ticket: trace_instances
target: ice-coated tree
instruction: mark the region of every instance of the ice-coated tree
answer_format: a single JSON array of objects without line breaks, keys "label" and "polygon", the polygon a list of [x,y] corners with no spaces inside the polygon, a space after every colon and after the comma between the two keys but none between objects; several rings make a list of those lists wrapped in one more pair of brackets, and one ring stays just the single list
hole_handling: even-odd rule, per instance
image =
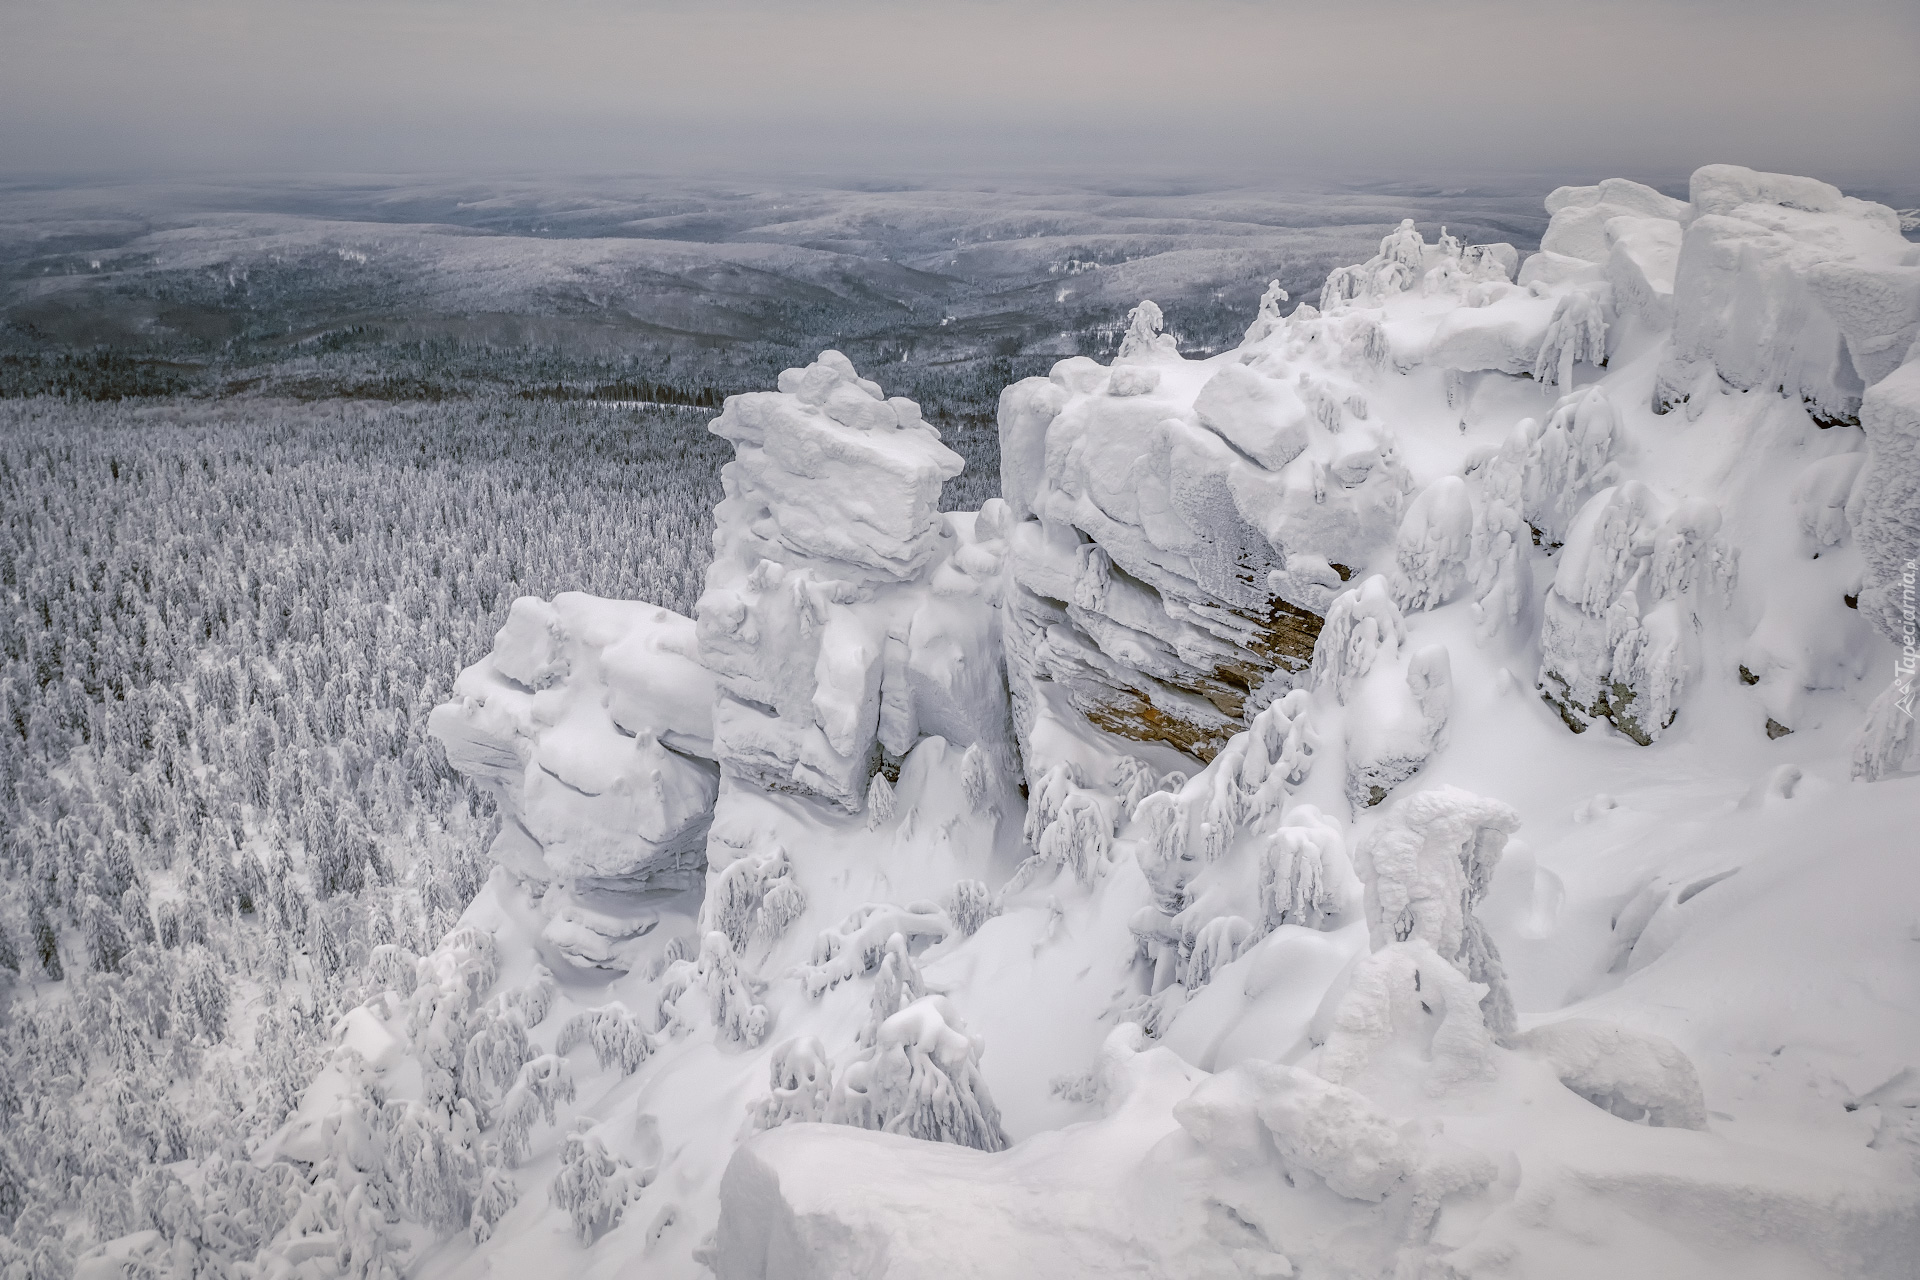
[{"label": "ice-coated tree", "polygon": [[1172,352],[1176,347],[1176,341],[1172,335],[1162,333],[1164,318],[1161,308],[1151,300],[1143,300],[1128,313],[1128,328],[1120,343],[1117,359],[1128,360]]},{"label": "ice-coated tree", "polygon": [[[783,848],[776,847],[764,855],[743,854],[727,865],[710,883],[700,911],[707,928],[723,933],[737,952],[743,952],[755,938],[773,939],[805,911],[806,898],[793,877],[791,861]],[[888,791],[886,803],[890,812],[892,792]],[[875,774],[876,782],[884,783],[883,775]]]},{"label": "ice-coated tree", "polygon": [[491,1004],[478,1011],[469,1023],[466,1044],[462,1056],[459,1080],[460,1095],[472,1101],[484,1115],[513,1087],[522,1067],[535,1055],[518,1010],[502,1008]]},{"label": "ice-coated tree", "polygon": [[468,1226],[469,1235],[475,1244],[482,1244],[492,1237],[495,1228],[518,1201],[518,1188],[504,1162],[504,1155],[497,1143],[486,1143],[480,1151],[480,1183],[474,1198]]},{"label": "ice-coated tree", "polygon": [[531,1059],[523,1065],[496,1112],[495,1130],[504,1157],[509,1164],[516,1164],[529,1153],[532,1127],[537,1123],[554,1124],[559,1104],[572,1102],[576,1095],[574,1081],[564,1059],[554,1054],[544,1054]]},{"label": "ice-coated tree", "polygon": [[1363,882],[1371,932],[1377,946],[1414,940],[1426,943],[1468,979],[1487,987],[1482,1006],[1487,1025],[1497,1036],[1511,1033],[1516,1022],[1498,949],[1473,909],[1485,895],[1508,837],[1519,825],[1518,815],[1507,805],[1448,785],[1407,797],[1389,813],[1388,820],[1362,843],[1356,865]]},{"label": "ice-coated tree", "polygon": [[995,776],[993,764],[986,749],[979,742],[968,745],[962,760],[962,786],[967,803],[976,813],[985,812],[992,802]]},{"label": "ice-coated tree", "polygon": [[1533,377],[1543,385],[1571,387],[1574,364],[1582,359],[1598,366],[1606,361],[1607,312],[1610,305],[1611,287],[1602,283],[1597,288],[1577,289],[1563,296],[1558,302],[1534,362]]},{"label": "ice-coated tree", "polygon": [[748,1045],[756,1045],[764,1038],[770,1024],[770,1015],[766,1006],[754,1000],[746,980],[740,972],[737,958],[725,935],[715,930],[705,936],[694,972],[708,995],[714,1024],[729,1038]]}]

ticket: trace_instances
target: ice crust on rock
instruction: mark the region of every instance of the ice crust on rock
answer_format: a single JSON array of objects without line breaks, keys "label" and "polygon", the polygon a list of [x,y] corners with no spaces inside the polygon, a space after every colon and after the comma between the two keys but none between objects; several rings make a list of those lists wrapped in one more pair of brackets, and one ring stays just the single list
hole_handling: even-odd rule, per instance
[{"label": "ice crust on rock", "polygon": [[[1025,744],[1036,716],[1036,685],[1054,685],[1093,723],[1122,736],[1166,742],[1204,761],[1221,747],[1255,695],[1283,689],[1307,667],[1324,610],[1352,565],[1399,523],[1410,484],[1392,433],[1368,408],[1367,386],[1388,353],[1377,324],[1300,309],[1290,318],[1269,317],[1231,358],[1187,363],[1163,340],[1109,371],[1079,356],[1009,388],[1001,395],[1000,428],[1012,566],[1007,651],[1017,727]],[[1154,386],[1136,385],[1135,369],[1154,373]],[[1498,275],[1491,258],[1472,270]]]},{"label": "ice crust on rock", "polygon": [[[955,465],[928,427],[833,354],[726,408],[715,427],[736,443],[698,623],[583,597],[524,603],[434,722],[456,766],[497,788],[510,815],[467,930],[425,958],[382,953],[383,993],[355,1012],[280,1143],[291,1159],[338,1162],[354,1213],[315,1207],[278,1247],[304,1258],[378,1238],[377,1203],[460,1236],[430,1254],[442,1271],[551,1265],[554,1240],[592,1238],[577,1263],[684,1280],[837,1275],[1474,1276],[1906,1277],[1920,1220],[1911,831],[1920,755],[1903,653],[1920,468],[1906,245],[1884,211],[1812,181],[1710,167],[1683,202],[1619,180],[1554,192],[1543,250],[1528,258],[1403,224],[1291,314],[1274,284],[1236,349],[1189,359],[1156,306],[1136,307],[1113,365],[1075,356],[1001,396],[1002,500],[942,516],[938,483]],[[594,784],[657,750],[707,783],[680,812],[705,845],[667,855],[640,815],[542,779]],[[579,879],[589,858],[630,869],[619,893]],[[665,888],[705,864],[699,897]]]}]

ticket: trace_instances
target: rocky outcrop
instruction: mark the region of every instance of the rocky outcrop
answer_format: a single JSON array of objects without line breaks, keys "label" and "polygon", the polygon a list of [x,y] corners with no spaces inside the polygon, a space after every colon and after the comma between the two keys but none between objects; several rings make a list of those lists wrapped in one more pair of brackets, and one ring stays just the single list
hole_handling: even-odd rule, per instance
[{"label": "rocky outcrop", "polygon": [[1819,421],[1830,423],[1857,421],[1865,388],[1897,368],[1920,328],[1920,248],[1902,238],[1897,212],[1813,179],[1757,172],[1736,166],[1711,165],[1694,172],[1674,285],[1677,299],[1671,350],[1659,369],[1656,407],[1679,404],[1720,382],[1737,389],[1775,390],[1802,398]]},{"label": "rocky outcrop", "polygon": [[909,399],[887,398],[839,352],[827,351],[814,364],[782,373],[778,391],[730,397],[711,430],[735,443],[736,459],[722,470],[725,497],[716,510],[715,559],[696,610],[699,659],[715,676],[714,752],[726,774],[760,789],[821,797],[849,813],[859,809],[884,752],[901,757],[921,734],[938,732],[958,746],[997,738],[1006,713],[991,610],[969,607],[995,590],[1001,565],[1000,528],[993,515],[946,517],[938,509],[941,486],[963,466]]},{"label": "rocky outcrop", "polygon": [[1007,647],[1017,723],[1030,735],[1038,701],[1056,690],[1087,721],[1120,737],[1166,742],[1201,760],[1210,759],[1254,711],[1291,686],[1309,664],[1325,610],[1359,561],[1397,525],[1407,483],[1390,431],[1370,414],[1364,384],[1386,358],[1383,340],[1371,322],[1326,315],[1305,307],[1283,320],[1272,294],[1244,345],[1231,355],[1189,363],[1157,331],[1158,311],[1143,303],[1123,353],[1110,369],[1078,356],[1007,389],[999,405],[1004,491],[1014,526],[1009,537],[1013,586],[1008,604]]},{"label": "rocky outcrop", "polygon": [[548,941],[582,964],[616,965],[620,942],[651,927],[649,897],[698,886],[705,866],[704,845],[719,780],[711,746],[714,679],[696,659],[692,621],[659,607],[565,592],[550,603],[529,597],[516,600],[490,654],[459,674],[452,701],[433,711],[429,729],[443,743],[451,766],[485,786],[496,796],[504,821],[491,853],[508,870],[539,887]]}]

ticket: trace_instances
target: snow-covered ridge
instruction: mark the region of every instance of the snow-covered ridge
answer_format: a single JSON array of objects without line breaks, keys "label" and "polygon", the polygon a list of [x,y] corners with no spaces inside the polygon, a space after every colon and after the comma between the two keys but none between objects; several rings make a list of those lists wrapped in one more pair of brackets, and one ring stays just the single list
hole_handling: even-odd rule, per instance
[{"label": "snow-covered ridge", "polygon": [[[341,1047],[282,1149],[329,1171],[343,1192],[278,1242],[289,1269],[329,1248],[345,1261],[411,1230],[422,1276],[542,1265],[578,1246],[580,1268],[671,1276],[1046,1274],[1196,1276],[1902,1276],[1920,1236],[1920,984],[1910,958],[1920,871],[1906,855],[1920,782],[1911,708],[1912,574],[1920,533],[1920,265],[1890,212],[1803,180],[1711,166],[1683,202],[1621,180],[1555,192],[1542,253],[1426,240],[1408,223],[1288,316],[1276,286],[1235,351],[1186,361],[1143,301],[1113,366],[1072,358],[1002,396],[1003,497],[974,515],[938,515],[938,485],[958,467],[930,427],[831,351],[769,392],[733,399],[712,427],[736,443],[697,619],[578,597],[525,603],[434,722],[456,764],[496,786],[513,814],[488,888],[438,953],[393,957],[395,989],[342,1023]],[[679,885],[701,829],[704,885]]]}]

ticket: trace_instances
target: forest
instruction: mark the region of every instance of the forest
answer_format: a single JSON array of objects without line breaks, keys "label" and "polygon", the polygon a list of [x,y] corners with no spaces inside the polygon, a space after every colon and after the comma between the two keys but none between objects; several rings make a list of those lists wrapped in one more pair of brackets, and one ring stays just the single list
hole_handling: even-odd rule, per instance
[{"label": "forest", "polygon": [[451,929],[486,873],[492,804],[451,772],[424,724],[462,666],[485,652],[514,597],[577,589],[691,610],[710,551],[703,536],[725,450],[698,411],[499,397],[442,404],[13,400],[0,410],[0,787],[10,808],[0,841],[0,1276],[50,1280],[96,1242],[160,1231],[185,1274],[226,1274],[285,1224],[305,1184],[290,1165],[249,1159],[295,1106],[339,1017],[388,983],[376,970],[398,953],[426,953]]}]

